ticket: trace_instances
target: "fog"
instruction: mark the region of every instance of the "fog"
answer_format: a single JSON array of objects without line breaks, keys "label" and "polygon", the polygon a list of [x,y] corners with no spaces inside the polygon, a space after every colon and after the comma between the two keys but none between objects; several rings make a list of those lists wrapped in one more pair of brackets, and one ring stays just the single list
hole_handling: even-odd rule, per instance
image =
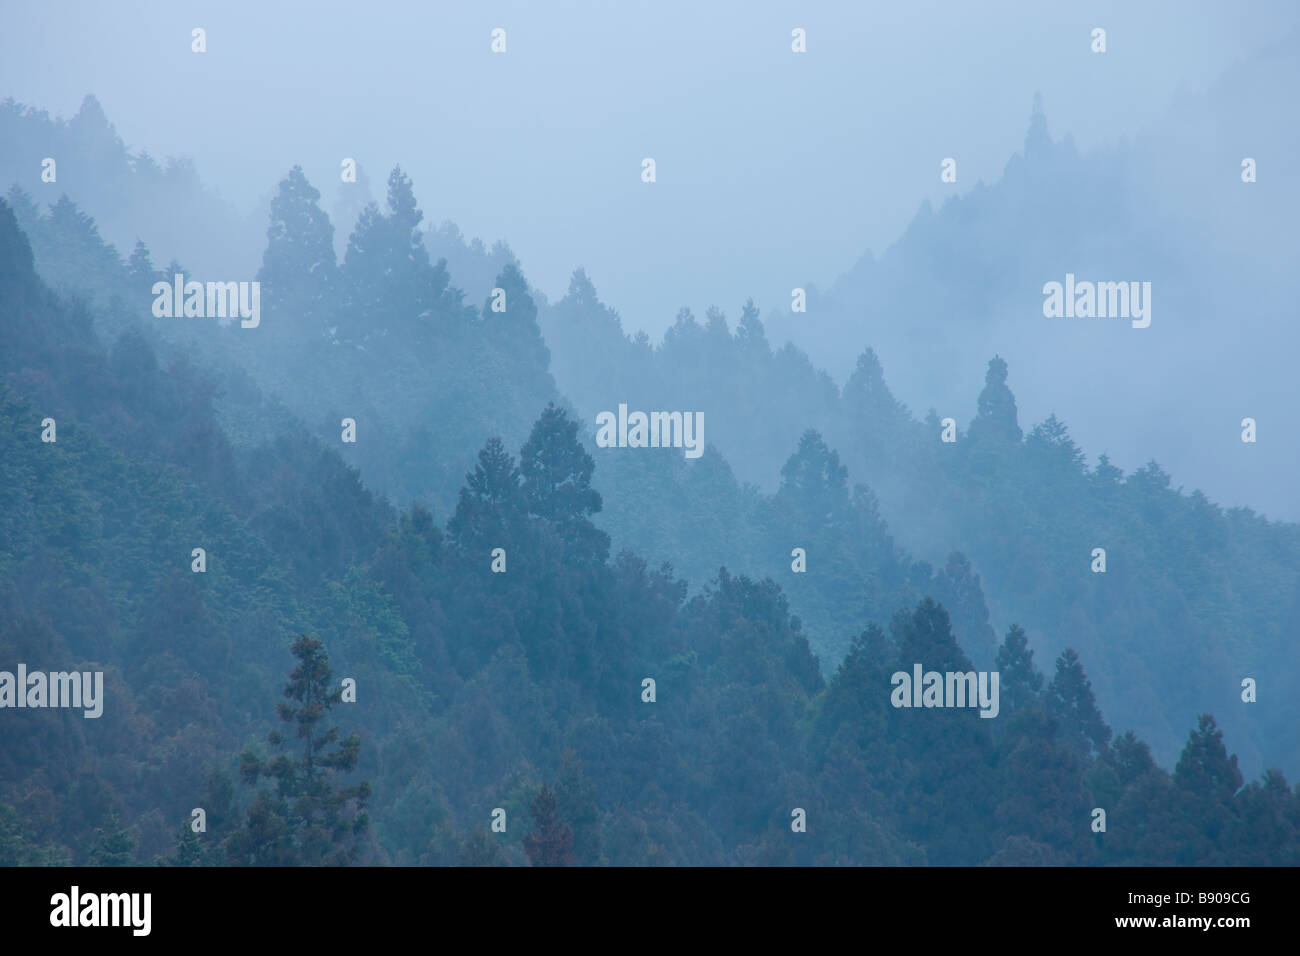
[{"label": "fog", "polygon": [[[373,4],[136,3],[126,7],[58,3],[12,5],[0,44],[0,94],[66,117],[92,92],[131,149],[195,158],[201,176],[243,213],[250,213],[291,165],[300,164],[331,201],[341,158],[351,156],[380,176],[399,161],[411,176],[430,221],[454,220],[467,235],[508,240],[535,286],[556,298],[580,264],[629,325],[658,336],[681,305],[788,301],[790,288],[807,282],[828,285],[868,250],[878,255],[899,237],[924,198],[938,203],[952,191],[938,182],[938,162],[949,155],[960,160],[959,194],[997,177],[1022,143],[1032,94],[1041,90],[1054,126],[1086,150],[1133,137],[1162,115],[1179,89],[1199,90],[1300,20],[1294,3],[1251,4],[1249,13],[1213,3],[1094,3],[1087,14],[1053,4],[593,3]],[[1109,31],[1106,55],[1091,54],[1088,34],[1097,25]],[[507,55],[490,53],[490,30],[507,29]],[[640,161],[655,157],[658,177],[653,187],[640,181]],[[791,55],[792,28],[807,30],[807,55]],[[207,54],[190,52],[190,30],[207,29]]]}]

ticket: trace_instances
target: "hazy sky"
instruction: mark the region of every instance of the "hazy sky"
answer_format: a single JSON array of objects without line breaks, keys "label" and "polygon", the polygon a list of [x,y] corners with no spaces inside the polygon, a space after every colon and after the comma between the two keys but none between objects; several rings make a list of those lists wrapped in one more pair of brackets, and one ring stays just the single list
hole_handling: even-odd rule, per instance
[{"label": "hazy sky", "polygon": [[[620,310],[627,325],[660,332],[680,306],[721,305],[733,321],[748,294],[764,306],[788,301],[792,285],[828,284],[868,249],[877,254],[896,238],[923,198],[939,201],[938,163],[947,155],[959,159],[959,190],[995,178],[1023,140],[1034,90],[1041,90],[1053,134],[1071,133],[1083,149],[1131,136],[1161,111],[1180,84],[1202,90],[1227,66],[1300,22],[1297,3],[889,3],[550,2],[540,3],[60,3],[7,4],[0,40],[0,94],[68,117],[93,92],[132,150],[194,157],[201,175],[244,213],[295,163],[303,166],[332,209],[342,157],[357,157],[378,185],[396,161],[410,173],[428,220],[454,219],[468,236],[508,239],[532,282],[553,298],[562,295],[572,268],[585,264],[604,300]],[[1088,35],[1095,25],[1108,30],[1108,54],[1092,55]],[[640,182],[640,162],[647,155],[657,161],[658,182]],[[191,53],[190,30],[205,27],[209,52]],[[490,30],[507,30],[507,54],[490,53]],[[807,30],[808,53],[790,52],[793,27]]]}]

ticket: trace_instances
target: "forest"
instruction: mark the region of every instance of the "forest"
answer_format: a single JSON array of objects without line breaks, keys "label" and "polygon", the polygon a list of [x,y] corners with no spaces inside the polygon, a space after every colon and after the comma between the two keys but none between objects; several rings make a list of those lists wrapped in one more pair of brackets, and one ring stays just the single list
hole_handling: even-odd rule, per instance
[{"label": "forest", "polygon": [[[1300,857],[1300,748],[1294,647],[1300,611],[1300,527],[1184,492],[1155,461],[1126,475],[1103,458],[1093,468],[1056,415],[1024,427],[1004,358],[986,355],[977,407],[948,443],[939,413],[916,414],[893,396],[877,353],[865,347],[842,387],[793,345],[770,346],[760,309],[681,311],[660,343],[627,332],[581,268],[555,303],[530,286],[514,254],[425,223],[410,176],[394,167],[384,197],[335,223],[300,167],[289,169],[270,198],[255,275],[173,260],[162,266],[142,238],[127,252],[101,236],[95,204],[119,226],[126,196],[211,208],[197,180],[128,152],[96,104],[60,132],[73,155],[94,156],[103,180],[78,200],[11,187],[0,209],[0,666],[104,672],[102,717],[55,709],[6,710],[0,744],[0,863],[12,865],[1297,865]],[[619,406],[694,412],[708,422],[705,454],[599,445],[596,416]],[[154,314],[152,287],[175,276],[260,283],[260,325]],[[890,676],[920,663],[935,672],[998,672],[999,710],[893,707]],[[24,142],[55,121],[7,102],[0,131]],[[1243,678],[1259,683],[1261,704],[1245,702]]]}]

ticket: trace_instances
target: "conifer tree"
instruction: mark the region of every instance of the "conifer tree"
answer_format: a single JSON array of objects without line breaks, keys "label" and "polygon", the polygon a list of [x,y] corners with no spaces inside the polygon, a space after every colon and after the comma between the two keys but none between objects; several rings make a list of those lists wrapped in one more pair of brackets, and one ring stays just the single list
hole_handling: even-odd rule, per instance
[{"label": "conifer tree", "polygon": [[544,783],[529,809],[534,823],[533,829],[523,840],[524,847],[532,866],[569,866],[575,862],[573,847],[573,834],[571,828],[558,817],[554,796]]},{"label": "conifer tree", "polygon": [[448,524],[448,530],[461,546],[470,549],[487,544],[506,546],[512,538],[525,511],[525,504],[519,468],[499,437],[492,437],[480,452],[474,471],[466,476],[466,486],[461,489],[457,509]]},{"label": "conifer tree", "polygon": [[1066,425],[1052,413],[1047,420],[1035,426],[1030,432],[1026,440],[1026,446],[1048,467],[1050,476],[1064,475],[1077,476],[1083,474],[1086,467],[1085,456],[1070,436]]},{"label": "conifer tree", "polygon": [[157,273],[153,266],[149,250],[147,246],[142,239],[138,239],[127,264],[128,273],[133,286],[137,289],[142,296],[149,294],[153,283],[157,277]]},{"label": "conifer tree", "polygon": [[411,180],[396,166],[388,178],[387,215],[372,203],[364,208],[349,239],[343,267],[344,293],[349,321],[360,323],[359,339],[405,329],[424,333],[427,329],[411,323],[427,322],[438,306],[449,280],[444,263],[432,265],[419,227],[424,215],[417,205]]},{"label": "conifer tree", "polygon": [[970,657],[981,667],[986,667],[996,654],[997,640],[989,621],[989,613],[985,600],[980,577],[966,556],[960,552],[953,552],[949,556],[944,569],[935,576],[935,596],[949,612],[954,632]]},{"label": "conifer tree", "polygon": [[749,297],[743,307],[741,317],[738,322],[735,337],[742,354],[756,357],[767,358],[770,354],[770,347],[767,341],[758,308],[754,304],[753,299]]},{"label": "conifer tree", "polygon": [[506,347],[508,353],[535,367],[546,368],[550,361],[550,352],[542,337],[537,320],[538,310],[525,278],[517,263],[512,260],[505,265],[495,280],[495,287],[504,293],[505,311],[492,311],[495,293],[484,302],[482,315],[489,337]]},{"label": "conifer tree", "polygon": [[336,198],[331,214],[331,220],[335,229],[335,248],[340,260],[347,249],[347,238],[355,227],[363,209],[374,203],[370,178],[364,165],[358,163],[356,169],[356,183],[339,182]]},{"label": "conifer tree", "polygon": [[295,641],[291,650],[298,662],[283,693],[288,700],[277,705],[280,718],[294,727],[301,751],[292,755],[286,752],[286,740],[277,730],[268,735],[268,741],[279,753],[266,762],[249,750],[241,756],[241,775],[250,785],[263,776],[275,780],[276,792],[260,791],[249,809],[247,827],[232,839],[230,854],[233,861],[242,864],[338,865],[353,862],[357,854],[357,838],[368,829],[368,818],[365,808],[371,789],[366,782],[351,786],[336,785],[336,777],[355,769],[362,741],[354,733],[340,741],[338,728],[324,723],[330,709],[341,701],[341,689],[334,684],[323,643],[304,634]]},{"label": "conifer tree", "polygon": [[132,865],[136,841],[120,824],[117,812],[113,810],[109,814],[103,826],[97,829],[95,842],[90,855],[90,865],[101,867],[120,867]]},{"label": "conifer tree", "polygon": [[776,504],[779,510],[792,512],[798,519],[796,526],[811,531],[842,519],[847,511],[849,502],[848,473],[837,452],[829,448],[819,432],[809,428],[800,438],[798,450],[787,461],[781,471],[782,482],[776,497]]},{"label": "conifer tree", "polygon": [[1017,624],[1013,623],[996,655],[995,666],[999,673],[1001,705],[1002,713],[1009,717],[1040,700],[1044,679],[1033,663],[1033,651],[1028,646],[1026,632]]},{"label": "conifer tree", "polygon": [[1007,385],[1008,368],[1006,362],[996,355],[988,364],[984,387],[978,399],[978,410],[968,429],[971,441],[1020,442],[1023,433],[1018,423],[1017,408],[1014,396]]},{"label": "conifer tree", "polygon": [[536,422],[520,454],[520,469],[523,491],[529,512],[552,522],[561,533],[572,557],[602,563],[608,555],[609,537],[591,523],[588,516],[600,512],[602,505],[601,495],[590,485],[595,462],[578,440],[578,423],[551,402]]},{"label": "conifer tree", "polygon": [[190,824],[186,822],[181,824],[178,830],[174,853],[169,862],[170,865],[180,867],[194,867],[204,865],[204,848],[201,836],[194,832]]},{"label": "conifer tree", "polygon": [[12,211],[20,228],[25,232],[29,233],[36,226],[41,214],[39,206],[28,193],[15,183],[6,195],[5,201]]},{"label": "conifer tree", "polygon": [[895,424],[907,414],[885,383],[883,368],[874,350],[868,347],[859,357],[854,371],[844,386],[844,398],[855,413],[855,417],[866,423],[876,422],[886,425]]},{"label": "conifer tree", "polygon": [[1174,771],[1174,781],[1177,786],[1202,798],[1223,801],[1229,800],[1243,784],[1243,777],[1238,768],[1236,755],[1229,755],[1222,741],[1223,733],[1218,729],[1213,715],[1203,714],[1198,718],[1198,728],[1191,733]]},{"label": "conifer tree", "polygon": [[1060,723],[1062,738],[1069,742],[1084,759],[1105,750],[1113,733],[1103,719],[1097,706],[1092,688],[1075,651],[1067,648],[1057,660],[1055,675],[1048,688],[1046,696],[1049,711]]},{"label": "conifer tree", "polygon": [[335,288],[336,257],[333,242],[334,227],[319,205],[320,193],[306,178],[300,166],[294,166],[279,184],[276,196],[272,199],[266,246],[258,276],[269,306],[282,310],[286,318],[292,318],[309,326],[322,324],[330,307]]}]

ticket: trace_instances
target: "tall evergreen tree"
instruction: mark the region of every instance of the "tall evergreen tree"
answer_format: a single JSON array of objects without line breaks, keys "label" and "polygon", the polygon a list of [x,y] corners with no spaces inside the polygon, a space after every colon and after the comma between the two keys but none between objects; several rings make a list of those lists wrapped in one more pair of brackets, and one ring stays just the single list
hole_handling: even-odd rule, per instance
[{"label": "tall evergreen tree", "polygon": [[[344,295],[350,322],[359,323],[350,334],[359,339],[379,338],[405,330],[423,336],[430,334],[429,320],[434,317],[449,281],[444,262],[432,266],[419,225],[424,217],[416,202],[411,179],[395,166],[388,178],[386,215],[373,204],[365,206],[349,239],[343,267]],[[410,337],[400,339],[409,345]]]},{"label": "tall evergreen tree", "polygon": [[346,253],[347,239],[355,227],[363,210],[375,202],[371,186],[371,181],[365,166],[358,162],[356,182],[339,182],[335,202],[331,212],[331,220],[335,229],[335,248],[339,260]]},{"label": "tall evergreen tree", "polygon": [[1104,752],[1113,734],[1103,719],[1097,706],[1091,684],[1087,678],[1077,653],[1068,647],[1056,661],[1056,672],[1048,688],[1046,696],[1049,713],[1059,721],[1062,738],[1071,744],[1080,756],[1088,758],[1095,753]]},{"label": "tall evergreen tree", "polygon": [[6,195],[6,202],[12,211],[20,228],[25,232],[30,233],[36,226],[41,214],[39,206],[28,193],[15,183]]},{"label": "tall evergreen tree", "polygon": [[257,278],[262,284],[267,306],[275,312],[278,326],[302,328],[316,334],[323,334],[326,321],[334,306],[337,263],[333,241],[334,227],[319,205],[320,193],[306,178],[300,166],[294,166],[279,184],[276,196],[272,199],[270,221],[267,231],[267,244]]},{"label": "tall evergreen tree", "polygon": [[301,750],[295,755],[284,752],[286,741],[277,730],[268,735],[268,742],[280,753],[266,762],[249,750],[241,756],[241,775],[248,784],[266,776],[276,782],[276,795],[262,789],[248,812],[248,826],[232,839],[230,859],[241,864],[341,865],[355,861],[357,839],[369,826],[365,806],[371,790],[367,782],[349,786],[336,785],[335,778],[356,768],[362,740],[355,733],[340,741],[338,727],[323,724],[329,712],[341,699],[341,689],[334,685],[324,644],[305,634],[295,640],[291,651],[298,661],[283,692],[288,701],[278,705],[280,719],[294,725]]},{"label": "tall evergreen tree", "polygon": [[132,865],[134,852],[137,842],[121,825],[116,810],[112,810],[101,828],[97,828],[95,842],[90,855],[90,864],[99,867],[122,867]]},{"label": "tall evergreen tree", "polygon": [[142,239],[138,239],[127,264],[128,275],[133,286],[138,287],[142,296],[148,293],[158,274],[153,266],[149,250],[147,246]]},{"label": "tall evergreen tree", "polygon": [[999,673],[1001,706],[1002,713],[1009,718],[1018,712],[1040,702],[1044,679],[1033,663],[1033,650],[1029,648],[1025,631],[1017,624],[1012,624],[996,655],[995,666]]},{"label": "tall evergreen tree", "polygon": [[[501,297],[494,291],[484,303],[482,315],[488,335],[494,341],[504,346],[507,353],[518,358],[528,365],[544,368],[550,363],[550,352],[543,339],[537,320],[538,311],[522,272],[515,261],[508,262],[497,277],[495,288],[501,290]],[[504,311],[493,311],[493,303],[503,301]]]},{"label": "tall evergreen tree", "polygon": [[523,492],[530,512],[554,523],[566,542],[572,556],[596,563],[602,563],[608,555],[609,537],[590,522],[589,516],[598,513],[602,506],[601,496],[591,485],[595,462],[578,440],[578,423],[551,402],[536,422],[520,454],[520,469]]},{"label": "tall evergreen tree", "polygon": [[751,298],[746,301],[738,322],[735,336],[737,345],[742,355],[754,358],[767,359],[770,355],[770,349],[758,309]]},{"label": "tall evergreen tree", "polygon": [[944,569],[936,575],[934,595],[949,612],[954,632],[971,658],[982,668],[986,668],[996,654],[997,640],[989,621],[989,614],[979,575],[963,552],[953,552],[949,556]]},{"label": "tall evergreen tree", "polygon": [[575,864],[572,829],[558,817],[555,798],[544,782],[530,808],[534,829],[522,840],[531,865],[536,866],[567,866]]},{"label": "tall evergreen tree", "polygon": [[1174,781],[1177,786],[1204,799],[1213,799],[1226,802],[1242,787],[1243,779],[1237,765],[1237,755],[1229,755],[1222,741],[1223,733],[1218,728],[1212,715],[1202,714],[1198,719],[1198,728],[1192,732],[1175,768]]},{"label": "tall evergreen tree", "polygon": [[847,512],[849,503],[848,472],[834,449],[830,449],[818,431],[810,428],[801,436],[798,449],[787,461],[781,471],[782,482],[774,501],[775,507],[782,512],[790,511],[800,526],[811,531],[840,521]]},{"label": "tall evergreen tree", "polygon": [[1026,449],[1043,464],[1049,479],[1072,476],[1082,476],[1086,469],[1085,456],[1070,436],[1066,425],[1053,414],[1047,420],[1033,427],[1026,439]]},{"label": "tall evergreen tree", "polygon": [[1019,442],[1023,436],[1018,421],[1017,408],[1014,396],[1007,385],[1008,370],[1007,363],[996,355],[988,364],[984,387],[979,396],[977,415],[969,425],[969,437],[974,442]]},{"label": "tall evergreen tree", "polygon": [[499,437],[492,437],[480,452],[474,471],[466,476],[466,486],[461,489],[457,509],[448,524],[448,531],[464,549],[473,549],[494,542],[498,545],[507,547],[517,531],[526,507],[519,468]]}]

